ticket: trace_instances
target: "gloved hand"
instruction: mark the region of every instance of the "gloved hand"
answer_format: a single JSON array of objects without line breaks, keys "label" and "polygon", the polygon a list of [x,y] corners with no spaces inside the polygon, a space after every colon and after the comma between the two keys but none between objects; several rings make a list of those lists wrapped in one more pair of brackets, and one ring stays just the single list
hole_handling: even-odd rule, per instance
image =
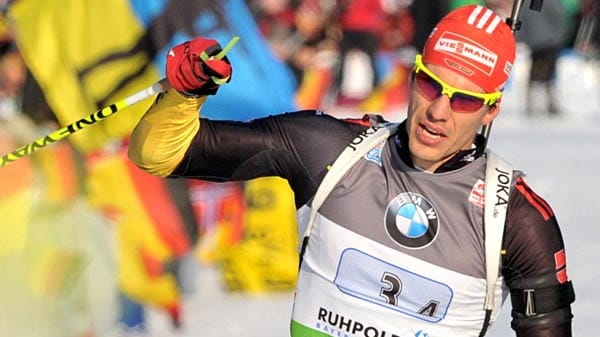
[{"label": "gloved hand", "polygon": [[232,74],[232,68],[230,63],[226,56],[220,59],[214,58],[222,49],[220,45],[216,40],[199,37],[192,40],[184,42],[172,48],[167,55],[166,66],[166,76],[169,83],[174,89],[188,96],[196,97],[206,95],[214,95],[217,91],[220,85],[229,82]]}]

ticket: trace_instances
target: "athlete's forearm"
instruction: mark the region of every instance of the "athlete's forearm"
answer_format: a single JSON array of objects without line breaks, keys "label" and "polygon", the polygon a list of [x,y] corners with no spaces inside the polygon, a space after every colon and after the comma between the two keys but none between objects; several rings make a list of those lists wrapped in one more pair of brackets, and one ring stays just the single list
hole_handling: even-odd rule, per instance
[{"label": "athlete's forearm", "polygon": [[575,299],[575,293],[567,273],[567,258],[561,232],[553,210],[547,202],[530,188],[522,177],[516,179],[516,185],[510,197],[508,209],[509,217],[506,224],[504,255],[504,271],[505,281],[510,291],[512,309],[511,314],[513,319],[511,325],[519,337],[571,337],[571,322],[573,317],[571,306]]},{"label": "athlete's forearm", "polygon": [[537,326],[530,328],[523,328],[521,327],[516,329],[516,336],[519,337],[572,337],[572,333],[571,320],[568,321],[556,326]]},{"label": "athlete's forearm", "polygon": [[135,128],[132,134],[128,154],[130,159],[141,168],[152,174],[165,177],[172,173],[184,156],[193,138],[200,129],[199,110],[207,98],[193,99],[185,98],[174,90],[170,90],[159,96],[154,104],[145,114]]}]

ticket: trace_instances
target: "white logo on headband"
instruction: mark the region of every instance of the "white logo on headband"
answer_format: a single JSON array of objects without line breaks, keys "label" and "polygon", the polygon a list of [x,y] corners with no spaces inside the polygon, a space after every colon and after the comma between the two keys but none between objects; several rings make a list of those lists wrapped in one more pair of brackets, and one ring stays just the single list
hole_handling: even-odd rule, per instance
[{"label": "white logo on headband", "polygon": [[439,39],[435,43],[434,50],[452,55],[460,59],[484,73],[490,76],[493,72],[498,60],[498,55],[482,47],[472,40],[460,35],[449,32],[443,32]]}]

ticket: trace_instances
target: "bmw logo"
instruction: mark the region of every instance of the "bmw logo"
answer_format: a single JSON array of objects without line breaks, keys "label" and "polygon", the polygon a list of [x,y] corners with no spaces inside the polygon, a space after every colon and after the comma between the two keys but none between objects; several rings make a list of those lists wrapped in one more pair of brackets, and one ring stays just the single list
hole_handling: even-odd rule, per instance
[{"label": "bmw logo", "polygon": [[439,227],[438,216],[437,212],[430,202],[424,197],[416,193],[408,192],[397,195],[388,205],[386,210],[384,219],[386,231],[393,241],[407,248],[422,248],[434,241],[437,236]]}]

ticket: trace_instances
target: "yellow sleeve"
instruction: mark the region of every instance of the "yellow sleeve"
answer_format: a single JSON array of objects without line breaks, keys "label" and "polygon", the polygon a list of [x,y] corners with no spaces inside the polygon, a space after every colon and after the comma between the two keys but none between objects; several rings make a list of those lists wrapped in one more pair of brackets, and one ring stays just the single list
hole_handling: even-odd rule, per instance
[{"label": "yellow sleeve", "polygon": [[200,126],[199,113],[200,108],[206,100],[206,96],[199,99],[186,98],[175,90],[169,90],[157,99],[147,112],[143,116],[134,129],[131,138],[128,151],[128,156],[137,166],[154,175],[165,177],[171,173],[181,161],[193,138],[199,130]]}]

